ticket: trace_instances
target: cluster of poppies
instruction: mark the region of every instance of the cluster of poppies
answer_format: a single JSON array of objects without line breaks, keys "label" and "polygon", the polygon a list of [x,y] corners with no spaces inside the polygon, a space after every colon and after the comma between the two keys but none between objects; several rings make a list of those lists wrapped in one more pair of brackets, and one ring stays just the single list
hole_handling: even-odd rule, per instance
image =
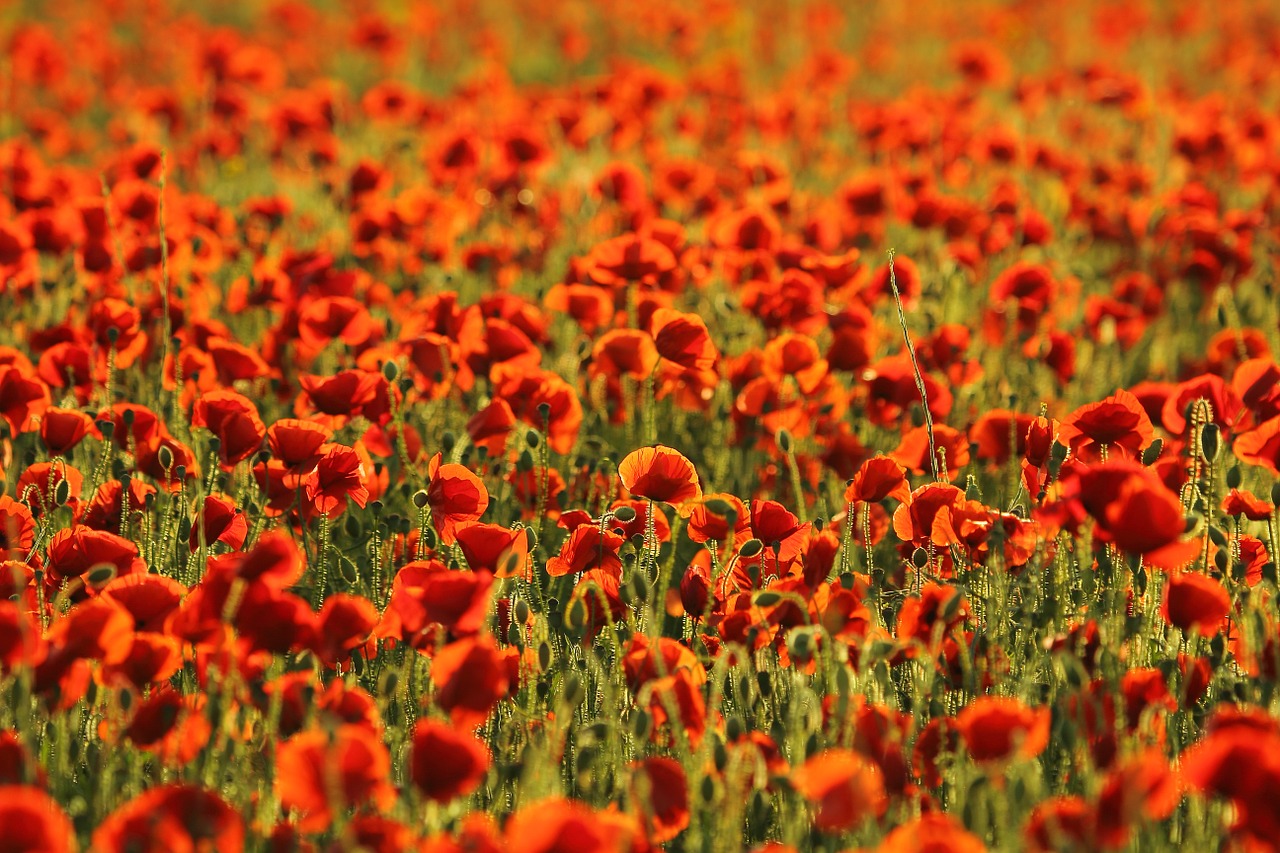
[{"label": "cluster of poppies", "polygon": [[519,853],[1280,849],[1280,283],[1272,262],[1280,245],[1280,17],[1272,3],[859,4],[782,0],[602,3],[195,4],[74,0],[0,27],[0,469],[0,851],[344,850]]}]

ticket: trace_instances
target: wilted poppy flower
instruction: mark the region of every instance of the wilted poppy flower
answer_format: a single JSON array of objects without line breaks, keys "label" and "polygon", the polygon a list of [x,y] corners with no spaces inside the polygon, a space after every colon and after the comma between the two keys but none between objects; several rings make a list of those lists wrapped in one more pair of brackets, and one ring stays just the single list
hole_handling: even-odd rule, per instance
[{"label": "wilted poppy flower", "polygon": [[957,716],[956,727],[971,757],[981,763],[1001,762],[1017,757],[1032,758],[1040,754],[1048,744],[1050,712],[1047,707],[1032,709],[1017,699],[985,696],[974,700]]},{"label": "wilted poppy flower", "polygon": [[851,830],[867,818],[877,816],[883,812],[887,804],[882,776],[878,768],[857,753],[847,749],[829,749],[812,757],[792,773],[791,781],[796,790],[815,806],[814,822],[819,830],[833,833]]},{"label": "wilted poppy flower", "polygon": [[676,450],[662,445],[636,450],[629,454],[619,463],[618,473],[624,487],[634,496],[674,505],[684,514],[692,511],[691,503],[703,497],[696,470],[691,462]]},{"label": "wilted poppy flower", "polygon": [[470,733],[460,731],[449,725],[431,719],[421,719],[414,728],[411,762],[411,776],[415,785],[428,799],[445,802],[470,793],[483,779],[489,768],[490,758],[486,747]]},{"label": "wilted poppy flower", "polygon": [[1230,598],[1222,584],[1210,577],[1193,572],[1175,572],[1170,575],[1166,583],[1161,605],[1161,613],[1168,622],[1186,632],[1195,630],[1203,637],[1214,637],[1220,631],[1230,608]]}]

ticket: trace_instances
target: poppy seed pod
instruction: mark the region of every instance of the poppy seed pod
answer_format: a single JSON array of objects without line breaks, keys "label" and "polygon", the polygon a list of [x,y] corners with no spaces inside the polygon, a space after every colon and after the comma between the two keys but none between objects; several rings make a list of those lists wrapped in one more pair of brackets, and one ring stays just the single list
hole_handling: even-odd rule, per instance
[{"label": "poppy seed pod", "polygon": [[428,492],[425,490],[418,490],[413,494],[412,501],[415,507],[422,509],[428,504]]},{"label": "poppy seed pod", "polygon": [[1202,458],[1206,463],[1211,465],[1216,461],[1221,449],[1221,435],[1219,426],[1215,423],[1210,422],[1202,425],[1200,436],[1200,449]]}]

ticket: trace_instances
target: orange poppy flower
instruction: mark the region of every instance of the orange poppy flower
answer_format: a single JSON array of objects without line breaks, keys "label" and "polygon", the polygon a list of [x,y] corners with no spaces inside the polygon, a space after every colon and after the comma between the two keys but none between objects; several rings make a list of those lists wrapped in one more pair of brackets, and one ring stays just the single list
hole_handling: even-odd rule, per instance
[{"label": "orange poppy flower", "polygon": [[877,767],[857,753],[846,749],[828,749],[813,756],[793,772],[791,780],[796,790],[815,807],[814,824],[821,831],[831,833],[845,832],[856,827],[867,818],[880,815],[887,806],[882,775]]},{"label": "orange poppy flower", "polygon": [[674,505],[684,515],[692,513],[694,502],[701,500],[702,494],[696,470],[692,462],[674,449],[661,445],[636,450],[629,454],[619,463],[618,472],[623,485],[633,496]]}]

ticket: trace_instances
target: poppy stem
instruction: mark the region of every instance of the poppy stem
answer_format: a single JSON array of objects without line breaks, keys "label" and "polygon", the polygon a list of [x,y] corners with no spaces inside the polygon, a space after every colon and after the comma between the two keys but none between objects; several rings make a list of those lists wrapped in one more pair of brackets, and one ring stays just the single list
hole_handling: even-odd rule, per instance
[{"label": "poppy stem", "polygon": [[914,347],[907,324],[901,296],[897,286],[894,260],[895,250],[891,248],[888,253],[889,279],[905,344],[912,366],[917,389],[920,395],[924,413],[924,419],[928,440],[931,471],[935,479],[941,481],[939,465],[935,441],[933,421],[929,407],[927,391]]}]

